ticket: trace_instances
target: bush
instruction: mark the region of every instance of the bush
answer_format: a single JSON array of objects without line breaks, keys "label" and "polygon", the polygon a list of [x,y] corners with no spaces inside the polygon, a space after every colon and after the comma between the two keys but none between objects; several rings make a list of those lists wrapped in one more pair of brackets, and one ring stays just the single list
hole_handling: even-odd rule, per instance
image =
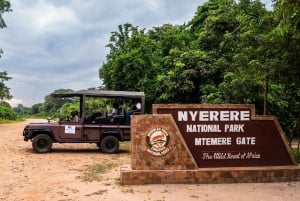
[{"label": "bush", "polygon": [[17,118],[17,114],[16,114],[8,103],[2,101],[1,103],[0,101],[0,120],[16,120]]},{"label": "bush", "polygon": [[297,162],[300,163],[300,151],[296,148],[292,148],[292,151]]}]

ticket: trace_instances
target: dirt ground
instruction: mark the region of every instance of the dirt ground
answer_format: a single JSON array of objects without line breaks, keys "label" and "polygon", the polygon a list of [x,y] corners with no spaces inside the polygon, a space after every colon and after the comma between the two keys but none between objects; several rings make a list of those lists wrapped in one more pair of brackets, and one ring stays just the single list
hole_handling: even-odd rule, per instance
[{"label": "dirt ground", "polygon": [[[237,201],[250,200],[263,201],[267,200],[278,201],[286,200],[293,201],[300,201],[300,182],[280,183],[261,183],[239,184],[224,184],[158,185],[124,186],[119,185],[120,165],[126,164],[130,164],[130,152],[127,150],[122,150],[120,154],[109,155],[101,153],[94,144],[53,144],[53,152],[46,154],[37,154],[32,151],[31,142],[23,142],[22,132],[24,125],[29,122],[33,122],[38,120],[28,120],[25,122],[10,124],[0,124],[0,200],[19,201],[89,201],[98,200],[121,201],[175,201],[179,200],[190,201],[198,200],[209,201],[217,201],[226,200]],[[118,165],[102,175],[102,178],[98,181],[89,182],[82,179],[86,168],[95,164],[103,164],[111,162]]]}]

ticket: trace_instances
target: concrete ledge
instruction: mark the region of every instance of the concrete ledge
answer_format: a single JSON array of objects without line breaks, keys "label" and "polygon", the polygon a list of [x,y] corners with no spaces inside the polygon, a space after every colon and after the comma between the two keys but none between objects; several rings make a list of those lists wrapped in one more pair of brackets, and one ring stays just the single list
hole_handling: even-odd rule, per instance
[{"label": "concrete ledge", "polygon": [[256,183],[275,182],[279,182],[300,181],[300,166],[275,166],[253,167],[240,167],[204,168],[193,170],[132,170],[130,165],[121,167],[121,183],[124,185],[132,185],[155,184],[188,184],[229,183]]}]

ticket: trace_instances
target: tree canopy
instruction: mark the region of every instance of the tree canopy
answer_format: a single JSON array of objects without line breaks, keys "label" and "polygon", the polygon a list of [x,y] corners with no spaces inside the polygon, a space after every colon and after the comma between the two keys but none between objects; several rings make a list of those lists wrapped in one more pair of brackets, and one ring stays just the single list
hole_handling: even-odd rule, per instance
[{"label": "tree canopy", "polygon": [[[3,101],[5,99],[11,99],[12,97],[9,90],[11,90],[5,85],[4,81],[5,82],[12,78],[8,76],[7,71],[6,71],[1,72],[0,70],[0,120],[4,119],[8,119],[11,120],[16,119],[17,116],[15,112],[14,112],[9,104]],[[0,0],[0,28],[5,28],[6,26],[6,24],[3,18],[3,14],[6,12],[7,12],[11,11],[10,4],[10,2],[5,0]],[[0,47],[0,59],[2,55],[3,53],[3,51]]]},{"label": "tree canopy", "polygon": [[300,32],[299,1],[293,0],[283,0],[275,1],[273,10],[267,10],[259,0],[242,0],[238,1],[230,0],[210,0],[199,6],[194,16],[188,23],[181,25],[175,25],[167,24],[147,30],[138,27],[128,23],[119,26],[117,31],[111,33],[111,37],[107,46],[110,50],[106,60],[99,70],[99,76],[103,81],[105,88],[112,90],[139,90],[145,92],[149,111],[152,103],[247,103],[256,104],[257,114],[270,114],[278,116],[285,130],[289,132],[295,118],[295,113],[300,110],[300,54]]},{"label": "tree canopy", "polygon": [[[3,83],[8,80],[12,78],[11,77],[10,78],[5,70],[4,72],[0,72],[0,100],[6,99],[10,99],[11,97],[9,90],[9,88]],[[10,1],[0,0],[0,28],[5,28],[6,26],[5,22],[3,18],[3,14],[6,12],[7,12],[11,11],[10,6]],[[0,59],[3,52],[1,48],[0,47]]]},{"label": "tree canopy", "polygon": [[11,76],[10,78],[5,70],[4,72],[0,72],[0,100],[6,99],[10,99],[12,96],[11,97],[9,89],[4,83],[4,81],[9,81],[7,80],[11,79]]}]

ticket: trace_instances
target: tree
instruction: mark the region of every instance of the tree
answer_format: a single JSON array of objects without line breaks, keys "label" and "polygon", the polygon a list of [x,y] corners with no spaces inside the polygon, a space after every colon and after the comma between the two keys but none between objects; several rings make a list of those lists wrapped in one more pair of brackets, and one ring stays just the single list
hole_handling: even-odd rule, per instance
[{"label": "tree", "polygon": [[9,89],[4,83],[4,81],[7,81],[12,78],[10,76],[9,78],[6,71],[3,72],[0,72],[0,100],[6,99],[10,99],[13,97],[10,94]]},{"label": "tree", "polygon": [[[52,98],[50,94],[46,96],[45,95],[45,100],[41,107],[40,105],[39,112],[47,114],[56,113],[58,109],[62,107],[64,103],[73,101],[66,98]],[[74,90],[68,89],[60,89],[56,90],[52,93],[60,93],[67,92],[71,92]]]},{"label": "tree", "polygon": [[[12,78],[10,76],[9,78],[6,71],[2,72],[0,72],[0,100],[7,99],[13,98],[12,97],[9,92],[9,88],[4,84],[4,81],[7,81]],[[0,28],[5,28],[6,26],[5,22],[2,15],[6,12],[7,12],[11,11],[10,6],[10,2],[5,0],[0,0]],[[3,53],[2,49],[0,49],[0,58]]]},{"label": "tree", "polygon": [[168,102],[172,100],[176,102],[184,102],[190,98],[191,91],[195,92],[193,98],[197,97],[197,86],[194,86],[193,80],[194,80],[198,71],[193,69],[196,61],[195,57],[202,57],[196,54],[191,46],[194,37],[186,27],[185,25],[182,26],[178,25],[174,26],[169,24],[166,24],[160,27],[155,27],[147,32],[151,39],[155,41],[160,50],[161,54],[157,54],[155,58],[156,62],[156,68],[149,80],[154,79],[147,85],[151,87],[152,100],[155,102]]},{"label": "tree", "polygon": [[[136,86],[138,78],[141,78],[141,73],[143,65],[143,60],[138,58],[143,54],[137,51],[138,44],[133,44],[129,41],[134,39],[131,38],[136,38],[138,40],[143,32],[139,32],[138,28],[131,25],[127,23],[123,25],[119,25],[118,32],[112,32],[109,44],[106,46],[110,48],[110,52],[107,56],[107,61],[102,67],[99,71],[99,75],[103,80],[104,84],[108,89],[119,90],[137,90],[138,87]],[[135,48],[130,48],[135,45]],[[138,41],[135,43],[139,43]]]},{"label": "tree", "polygon": [[[299,106],[299,64],[299,46],[300,42],[297,37],[297,33],[295,28],[286,29],[286,27],[295,27],[289,24],[294,21],[286,22],[285,29],[281,28],[283,22],[274,17],[278,12],[283,13],[280,10],[273,13],[266,11],[259,1],[241,0],[227,14],[232,13],[232,16],[238,21],[235,31],[226,33],[229,39],[234,38],[229,44],[233,51],[225,57],[221,55],[222,60],[230,61],[231,65],[228,66],[224,72],[224,81],[218,85],[209,85],[201,87],[204,102],[223,103],[249,103],[256,104],[257,114],[272,114],[278,116],[285,131],[288,133],[293,121],[293,114]],[[224,38],[220,44],[229,43]],[[209,23],[210,14],[205,21]],[[216,47],[211,49],[216,51]],[[283,29],[285,31],[278,31]]]},{"label": "tree", "polygon": [[25,107],[21,104],[18,104],[16,108],[15,106],[13,109],[18,115],[25,117],[23,116],[28,116],[32,114],[32,112],[31,108]]},{"label": "tree", "polygon": [[6,25],[2,15],[6,12],[8,12],[12,11],[10,7],[11,7],[10,2],[5,0],[0,0],[0,28],[2,28],[6,27]]},{"label": "tree", "polygon": [[[0,72],[0,100],[6,99],[10,99],[13,97],[10,95],[9,88],[3,83],[5,82],[12,78],[10,77],[9,77],[6,71],[2,71],[4,72]],[[8,103],[1,101],[0,104],[0,119],[7,119],[12,120],[17,118],[17,116]],[[5,0],[0,0],[0,28],[5,28],[6,26],[5,22],[3,18],[3,14],[6,12],[7,12],[11,11],[10,6],[10,2]],[[0,47],[0,59],[3,52],[1,48]]]},{"label": "tree", "polygon": [[299,65],[300,67],[300,2],[297,0],[281,0],[275,1],[274,12],[274,19],[278,20],[278,25],[273,29],[272,34],[272,45],[276,47],[278,51],[273,55],[278,59],[278,63],[276,64],[278,67],[275,72],[277,79],[285,85],[290,97],[290,109],[295,112],[300,110],[300,70]]},{"label": "tree", "polygon": [[130,24],[120,25],[118,32],[113,32],[109,45],[110,52],[107,56],[107,60],[99,71],[100,78],[102,78],[107,89],[133,90],[142,90],[146,92],[146,97],[150,104],[159,102],[164,103],[245,103],[256,104],[257,114],[270,114],[278,116],[284,130],[288,133],[293,122],[293,113],[300,110],[300,32],[299,19],[300,6],[298,0],[277,0],[273,11],[268,11],[259,0],[210,0],[199,6],[193,18],[187,24],[174,26],[169,24],[153,28],[146,32]]},{"label": "tree", "polygon": [[40,110],[41,106],[42,108],[43,103],[39,103],[32,105],[31,110],[31,111],[33,115],[38,114],[39,114]]},{"label": "tree", "polygon": [[[236,74],[239,81],[235,83],[241,83],[240,85],[243,89],[245,77],[248,82],[248,87],[252,85],[252,87],[244,91],[252,91],[252,95],[244,97],[251,97],[253,103],[256,103],[258,109],[262,107],[265,115],[267,112],[267,98],[269,81],[272,76],[272,65],[274,59],[271,52],[272,48],[269,46],[270,42],[268,35],[272,29],[274,24],[270,14],[268,12],[259,1],[241,0],[239,4],[236,5],[236,18],[239,24],[239,33],[238,37],[239,45],[235,49],[235,53],[233,58],[234,66],[230,71]],[[259,106],[263,105],[263,107]]]},{"label": "tree", "polygon": [[279,115],[282,116],[281,122],[283,122],[286,126],[285,130],[288,135],[292,132],[292,128],[299,114],[300,110],[300,67],[299,69],[300,63],[300,2],[297,0],[279,0],[275,1],[274,12],[274,19],[279,23],[274,28],[272,32],[272,42],[273,48],[278,50],[272,55],[279,61],[273,65],[278,66],[275,70],[274,74],[276,74],[277,82],[281,82],[284,87],[286,100],[288,104],[287,111],[289,111],[289,115]]},{"label": "tree", "polygon": [[130,24],[119,25],[119,32],[113,32],[108,45],[110,52],[107,56],[107,62],[103,64],[99,71],[99,77],[102,79],[106,89],[113,90],[142,91],[143,91],[147,94],[146,101],[153,101],[155,96],[153,89],[156,74],[160,71],[161,65],[161,53],[159,43],[149,37],[145,31],[133,26]]},{"label": "tree", "polygon": [[17,114],[16,114],[8,103],[3,101],[0,101],[0,120],[15,120],[17,118]]},{"label": "tree", "polygon": [[[204,27],[201,31],[199,41],[199,47],[204,51],[208,52],[214,62],[211,66],[219,66],[223,72],[223,81],[216,85],[203,85],[201,89],[203,93],[202,97],[204,102],[210,101],[214,102],[237,103],[255,103],[260,112],[264,102],[263,99],[263,94],[267,94],[267,83],[271,76],[272,71],[276,58],[272,58],[272,50],[268,34],[273,27],[274,23],[269,13],[259,1],[241,0],[237,3],[229,0],[225,2],[213,1],[217,3],[212,10],[208,10],[209,15],[206,18]],[[213,94],[209,93],[210,89]]]},{"label": "tree", "polygon": [[275,7],[275,13],[274,11],[275,17],[279,20],[279,24],[276,28],[280,33],[282,35],[286,34],[290,32],[294,33],[296,38],[300,38],[300,32],[299,34],[300,26],[300,4],[299,0],[272,0],[275,4],[274,9]]}]

